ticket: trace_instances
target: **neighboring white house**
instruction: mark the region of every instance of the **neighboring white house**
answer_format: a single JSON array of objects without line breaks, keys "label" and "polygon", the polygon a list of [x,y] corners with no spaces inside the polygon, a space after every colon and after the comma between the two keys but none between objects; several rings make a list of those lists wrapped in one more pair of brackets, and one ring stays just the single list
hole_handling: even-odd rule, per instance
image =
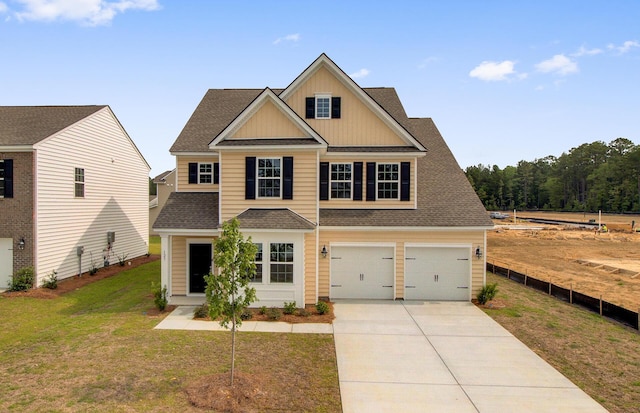
[{"label": "neighboring white house", "polygon": [[118,262],[118,256],[137,257],[148,253],[148,176],[150,167],[109,106],[50,106],[26,107],[0,107],[0,160],[2,175],[10,178],[1,182],[3,187],[0,196],[0,256],[13,257],[0,263],[0,288],[5,287],[10,275],[21,268],[34,266],[38,286],[51,272],[56,271],[60,280],[89,270],[91,266],[101,267]]}]

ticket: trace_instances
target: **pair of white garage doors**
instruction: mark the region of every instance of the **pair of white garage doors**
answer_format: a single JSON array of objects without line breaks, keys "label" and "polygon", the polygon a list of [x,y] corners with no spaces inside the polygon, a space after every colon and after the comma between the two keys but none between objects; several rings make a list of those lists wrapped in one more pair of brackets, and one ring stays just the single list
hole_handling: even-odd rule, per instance
[{"label": "pair of white garage doors", "polygon": [[[469,301],[471,273],[470,247],[430,247],[417,246],[405,248],[404,279],[404,300],[432,300]],[[396,265],[394,247],[382,246],[331,246],[331,298],[380,299],[394,299]]]}]

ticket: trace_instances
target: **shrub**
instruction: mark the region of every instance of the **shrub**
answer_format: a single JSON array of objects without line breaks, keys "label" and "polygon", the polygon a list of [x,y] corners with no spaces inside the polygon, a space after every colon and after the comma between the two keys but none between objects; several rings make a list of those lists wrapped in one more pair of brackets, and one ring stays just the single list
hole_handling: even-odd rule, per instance
[{"label": "shrub", "polygon": [[128,254],[123,253],[118,255],[117,254],[118,261],[120,266],[125,266],[127,257],[128,257]]},{"label": "shrub", "polygon": [[241,320],[248,320],[253,318],[253,313],[248,309],[244,309],[240,316]]},{"label": "shrub", "polygon": [[486,284],[480,291],[477,295],[477,299],[479,304],[483,305],[492,300],[496,295],[498,291],[497,288],[497,283],[492,284]]},{"label": "shrub", "polygon": [[294,301],[292,302],[285,302],[284,305],[284,311],[283,309],[284,314],[286,314],[290,315],[295,313],[296,309],[296,302]]},{"label": "shrub", "polygon": [[166,309],[168,303],[167,294],[167,286],[161,287],[152,282],[152,290],[154,298],[154,303],[157,309],[162,312]]},{"label": "shrub", "polygon": [[33,267],[26,267],[19,270],[12,276],[9,288],[10,291],[25,291],[32,288],[35,276]]},{"label": "shrub", "polygon": [[259,314],[263,315],[267,314],[267,307],[265,306],[261,306],[259,310]]},{"label": "shrub", "polygon": [[322,301],[319,301],[316,305],[316,310],[318,313],[319,314],[325,314],[329,312],[329,306],[326,302]]},{"label": "shrub", "polygon": [[199,306],[194,309],[194,318],[198,319],[199,318],[207,318],[209,315],[209,311],[208,306],[206,303]]},{"label": "shrub", "polygon": [[57,283],[58,281],[57,276],[57,272],[54,270],[49,274],[48,279],[45,279],[42,286],[45,288],[52,289],[57,289]]},{"label": "shrub", "polygon": [[271,307],[267,312],[267,315],[270,320],[277,320],[281,318],[282,314],[281,310],[280,309],[275,307]]}]

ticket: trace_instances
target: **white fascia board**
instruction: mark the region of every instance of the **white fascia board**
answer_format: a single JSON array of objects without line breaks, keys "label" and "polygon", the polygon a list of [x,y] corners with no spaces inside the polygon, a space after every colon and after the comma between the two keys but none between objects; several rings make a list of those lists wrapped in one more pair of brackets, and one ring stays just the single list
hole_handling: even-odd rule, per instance
[{"label": "white fascia board", "polygon": [[[286,116],[310,137],[315,139],[319,145],[326,146],[327,142],[314,130],[305,122],[281,99],[269,88],[267,88],[252,102],[209,144],[210,149],[214,149],[218,143],[235,132],[250,119],[253,114],[259,110],[267,101],[271,101]],[[301,137],[292,137],[296,139]]]},{"label": "white fascia board", "polygon": [[492,229],[494,227],[488,226],[458,227],[417,227],[419,226],[411,227],[387,226],[323,226],[321,225],[317,228],[321,231],[345,231],[356,232],[360,231],[364,232],[381,231],[395,231],[418,232],[424,231],[428,232],[443,231],[459,232],[468,231],[484,231]]},{"label": "white fascia board", "polygon": [[381,158],[388,159],[393,157],[396,158],[409,158],[409,159],[427,156],[425,152],[335,152],[327,151],[324,155],[328,157],[363,158],[361,157],[372,158]]},{"label": "white fascia board", "polygon": [[221,232],[217,230],[203,229],[160,229],[154,228],[152,229],[160,235],[165,235],[169,236],[170,235],[189,236],[193,235],[194,236],[218,236]]},{"label": "white fascia board", "polygon": [[220,154],[216,151],[210,151],[206,152],[170,152],[171,155],[174,156],[195,157],[212,156],[212,155],[217,156]]},{"label": "white fascia board", "polygon": [[314,231],[314,229],[263,229],[245,228],[241,227],[240,229],[242,232],[251,233],[309,233]]},{"label": "white fascia board", "polygon": [[255,150],[259,150],[262,151],[267,150],[274,151],[284,151],[288,152],[293,151],[299,152],[308,151],[314,151],[322,148],[322,146],[316,145],[248,145],[246,146],[227,146],[229,147],[220,146],[219,149],[229,152],[233,151],[236,152],[251,152]]},{"label": "white fascia board", "polygon": [[310,77],[314,73],[321,67],[325,67],[336,76],[336,78],[355,94],[365,105],[380,117],[382,121],[399,135],[404,140],[422,151],[426,151],[426,148],[419,142],[401,125],[392,117],[350,77],[331,60],[326,54],[322,53],[315,61],[282,92],[279,96],[283,101]]},{"label": "white fascia board", "polygon": [[0,153],[17,152],[32,152],[35,150],[35,146],[29,145],[8,145],[4,146],[0,146]]}]

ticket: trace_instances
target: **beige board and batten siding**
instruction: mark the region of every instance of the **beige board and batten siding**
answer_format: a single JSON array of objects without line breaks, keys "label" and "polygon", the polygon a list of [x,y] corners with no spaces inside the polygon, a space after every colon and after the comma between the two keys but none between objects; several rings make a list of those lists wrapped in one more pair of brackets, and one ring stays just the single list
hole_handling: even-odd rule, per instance
[{"label": "beige board and batten siding", "polygon": [[176,169],[177,175],[176,179],[177,185],[177,190],[180,192],[218,192],[219,188],[219,184],[189,184],[189,163],[209,163],[213,164],[218,162],[218,155],[210,155],[195,156],[187,155],[176,155]]},{"label": "beige board and batten siding", "polygon": [[321,67],[314,73],[290,96],[286,100],[287,104],[304,119],[305,115],[305,105],[307,97],[313,97],[317,94],[329,94],[334,97],[341,97],[341,119],[305,119],[310,126],[328,141],[330,146],[404,146],[408,144],[394,132],[376,115],[356,95],[325,68]]},{"label": "beige board and batten siding", "polygon": [[[312,222],[317,222],[317,168],[317,151],[301,152],[287,152],[286,146],[280,151],[272,150],[237,152],[233,151],[220,153],[221,164],[221,180],[222,184],[221,193],[221,218],[223,222],[236,216],[250,208],[288,208]],[[293,200],[287,200],[272,198],[258,198],[256,193],[256,200],[245,200],[245,157],[281,158],[285,156],[293,156],[294,171],[293,182]]]},{"label": "beige board and batten siding", "polygon": [[[417,176],[416,159],[398,158],[391,157],[387,158],[374,157],[367,157],[365,153],[363,156],[355,155],[351,158],[326,156],[321,158],[320,162],[339,163],[363,162],[362,185],[362,201],[354,201],[351,199],[332,199],[319,201],[320,208],[378,209],[415,209],[417,204],[415,188],[416,189]],[[367,175],[366,166],[367,162],[386,163],[391,163],[398,164],[409,161],[411,165],[410,168],[411,175],[410,182],[410,201],[402,201],[398,198],[393,200],[387,199],[378,199],[371,201],[366,201],[366,189]],[[400,183],[398,180],[398,196],[400,193]],[[352,190],[353,188],[353,178],[352,180]],[[329,196],[332,191],[329,190]]]},{"label": "beige board and batten siding", "polygon": [[231,139],[262,138],[298,138],[307,137],[307,134],[301,129],[272,102],[267,100],[233,135]]},{"label": "beige board and batten siding", "polygon": [[[395,266],[396,276],[395,298],[404,298],[405,244],[420,244],[444,246],[450,245],[455,246],[468,245],[470,249],[477,245],[484,245],[484,230],[420,231],[415,230],[399,231],[395,230],[385,231],[359,231],[351,229],[343,231],[331,230],[324,230],[320,227],[319,246],[325,245],[329,251],[332,243],[372,245],[395,243],[396,247]],[[327,259],[319,259],[318,274],[318,297],[330,297],[330,260],[328,255]],[[472,259],[471,268],[472,276],[471,280],[472,296],[476,294],[483,285],[485,268],[483,259]]]},{"label": "beige board and batten siding", "polygon": [[[85,246],[82,258],[82,271],[87,272],[92,262],[99,268],[103,266],[103,255],[108,254],[111,264],[117,263],[117,255],[126,254],[130,259],[148,253],[148,232],[149,220],[148,181],[149,167],[120,125],[109,108],[105,108],[36,145],[36,217],[37,243],[36,272],[40,282],[55,270],[60,280],[77,274],[80,269],[76,246]],[[74,190],[75,168],[84,168],[85,194],[84,198],[76,198]],[[107,234],[110,230],[116,233],[112,250],[107,250]]]}]

